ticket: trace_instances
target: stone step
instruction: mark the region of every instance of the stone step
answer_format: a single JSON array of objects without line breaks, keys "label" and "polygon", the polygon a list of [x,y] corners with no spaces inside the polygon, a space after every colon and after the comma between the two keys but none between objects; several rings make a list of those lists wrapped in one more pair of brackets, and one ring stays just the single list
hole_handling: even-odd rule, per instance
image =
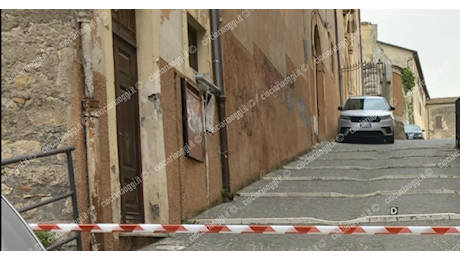
[{"label": "stone step", "polygon": [[191,234],[178,234],[173,238],[169,238],[143,248],[140,250],[153,251],[166,251],[164,250],[175,251],[181,250],[188,251],[287,251],[377,251],[460,251],[460,244],[458,236],[374,236],[357,235],[351,236],[344,235],[339,237],[330,235],[312,235],[294,234],[290,235],[242,234],[214,234],[208,233],[198,237]]},{"label": "stone step", "polygon": [[[447,157],[456,151],[450,150],[424,149],[414,149],[412,150],[380,151],[367,151],[355,152],[351,153],[349,152],[344,152],[338,153],[334,151],[326,154],[321,155],[321,156],[315,160],[369,160],[404,159],[418,157],[426,158],[426,157],[443,159]],[[304,160],[308,156],[304,155],[303,156],[299,156],[299,160]],[[312,153],[307,154],[312,156]]]},{"label": "stone step", "polygon": [[411,225],[416,226],[459,226],[460,214],[450,213],[439,213],[437,214],[422,214],[400,215],[380,215],[361,217],[355,219],[347,220],[332,221],[309,217],[283,218],[228,218],[221,221],[214,219],[191,219],[190,223],[215,225],[217,224],[221,225],[300,225],[351,226],[391,226],[400,225],[407,226]]},{"label": "stone step", "polygon": [[314,197],[314,194],[318,194],[317,197],[341,197],[340,194],[352,197],[368,196],[369,197],[382,195],[387,196],[394,194],[400,190],[404,195],[418,193],[427,194],[457,194],[460,202],[460,181],[452,181],[452,179],[434,179],[382,180],[365,182],[355,181],[325,181],[321,180],[313,181],[292,181],[266,180],[264,179],[250,185],[239,191],[238,194],[250,195],[256,192],[265,193],[265,197],[273,193],[279,194],[283,193],[287,196],[303,196],[298,194],[309,194]]},{"label": "stone step", "polygon": [[380,160],[375,159],[371,160],[325,160],[320,157],[317,159],[310,159],[294,161],[283,167],[286,169],[359,169],[380,169],[403,168],[432,168],[436,167],[441,168],[460,168],[460,157],[449,159],[449,162],[446,158],[432,157],[413,157],[402,159],[389,159],[383,158]]},{"label": "stone step", "polygon": [[391,216],[390,211],[390,207],[398,207],[398,215],[425,214],[430,214],[453,213],[460,214],[460,195],[408,195],[402,196],[387,204],[384,196],[377,196],[366,198],[331,198],[321,197],[317,198],[309,197],[264,197],[254,198],[237,196],[233,202],[219,205],[197,216],[196,219],[212,219],[265,218],[303,218],[307,217],[335,221],[351,220],[364,216]]},{"label": "stone step", "polygon": [[[290,170],[284,169],[279,169],[265,176],[267,177],[276,177],[280,176],[299,177],[343,177],[365,179],[377,178],[381,177],[390,176],[419,176],[422,172],[427,176],[425,173],[426,168],[392,168],[390,169],[366,170],[357,170],[343,169],[339,170],[333,169],[305,169],[301,170],[291,169]],[[460,177],[460,170],[453,168],[432,168],[433,172],[429,177],[446,176],[453,176]]]},{"label": "stone step", "polygon": [[316,146],[316,149],[320,149],[324,147],[329,146],[333,147],[333,152],[339,153],[344,152],[344,153],[365,152],[373,152],[384,151],[388,152],[397,151],[405,151],[409,152],[415,150],[425,149],[430,150],[443,150],[447,151],[454,150],[455,146],[455,139],[444,139],[440,140],[395,140],[395,144],[369,144],[347,143],[340,143],[322,142]]}]

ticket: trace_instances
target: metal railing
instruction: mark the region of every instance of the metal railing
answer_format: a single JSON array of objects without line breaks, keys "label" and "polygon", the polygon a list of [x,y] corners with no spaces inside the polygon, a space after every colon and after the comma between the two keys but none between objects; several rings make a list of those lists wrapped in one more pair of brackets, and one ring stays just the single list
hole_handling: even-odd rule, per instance
[{"label": "metal railing", "polygon": [[378,62],[365,62],[362,67],[363,80],[364,84],[364,95],[371,96],[382,96],[388,98],[388,93],[386,82],[386,70],[385,63],[379,60]]},{"label": "metal railing", "polygon": [[[19,214],[45,205],[70,197],[71,197],[72,201],[73,213],[74,220],[78,221],[79,216],[77,200],[76,188],[75,183],[73,162],[72,155],[72,151],[75,150],[75,147],[65,147],[45,152],[41,152],[34,155],[33,159],[41,158],[59,154],[66,153],[67,157],[67,164],[69,176],[70,187],[71,191],[65,193],[54,197],[50,199],[31,205],[22,208],[18,210]],[[57,243],[55,243],[45,249],[48,250],[52,250],[70,242],[76,239],[77,246],[77,250],[82,251],[81,233],[78,233],[70,237]],[[26,160],[31,160],[30,155],[22,155],[14,158],[6,159],[1,161],[1,167],[11,164],[17,163]]]},{"label": "metal railing", "polygon": [[348,93],[352,93],[357,90],[362,90],[362,95],[367,96],[381,96],[387,98],[387,101],[391,99],[390,95],[389,86],[387,80],[387,74],[386,67],[385,63],[380,60],[376,62],[370,62],[358,63],[346,66],[340,69],[343,76],[343,81],[344,91]]}]

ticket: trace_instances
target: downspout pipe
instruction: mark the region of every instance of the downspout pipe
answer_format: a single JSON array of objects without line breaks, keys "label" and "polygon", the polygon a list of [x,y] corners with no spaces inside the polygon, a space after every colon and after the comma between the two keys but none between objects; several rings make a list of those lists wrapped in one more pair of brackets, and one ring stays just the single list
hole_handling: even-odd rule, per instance
[{"label": "downspout pipe", "polygon": [[[85,98],[89,98],[94,99],[94,79],[93,75],[91,62],[92,54],[92,42],[91,35],[90,31],[81,30],[85,32],[80,37],[82,53],[84,73],[85,87]],[[79,23],[79,29],[82,29],[90,25],[93,15],[93,10],[80,9],[76,11],[77,13],[77,20]]]},{"label": "downspout pipe", "polygon": [[195,77],[196,81],[199,81],[203,83],[211,89],[213,93],[217,94],[215,95],[220,95],[221,89],[218,87],[212,82],[204,76],[200,74],[196,74]]},{"label": "downspout pipe", "polygon": [[[218,97],[217,95],[218,109],[218,118],[219,122],[225,121],[226,116],[226,108],[225,104],[226,100],[225,91],[225,87],[223,78],[222,55],[222,49],[220,39],[220,37],[214,37],[212,40],[213,60],[214,76],[217,88],[220,90]],[[220,129],[221,162],[222,168],[222,172],[223,188],[227,194],[227,198],[225,199],[233,200],[233,194],[231,189],[230,180],[230,175],[228,155],[228,139],[227,126]],[[220,17],[218,9],[211,9],[211,35],[217,35],[220,25]]]},{"label": "downspout pipe", "polygon": [[[97,111],[99,101],[95,100],[94,89],[94,79],[92,65],[92,43],[91,30],[82,30],[83,32],[80,37],[81,44],[82,60],[84,72],[84,89],[85,95],[82,101],[84,112],[82,123],[85,124],[86,150],[89,200],[90,209],[88,211],[91,223],[103,222],[99,218],[99,208],[98,183],[97,173],[99,173],[99,123]],[[95,11],[91,9],[79,9],[75,11],[79,25],[79,30],[94,24],[92,20]],[[90,236],[91,249],[95,251],[98,250],[103,250],[103,236],[92,234]]]},{"label": "downspout pipe", "polygon": [[[343,79],[343,73],[342,69],[341,62],[340,48],[336,47],[338,60],[337,64],[338,64],[339,77],[340,97],[340,105],[343,106],[344,104],[344,98]],[[338,25],[337,10],[337,9],[334,10],[335,24],[335,28],[336,46],[338,43],[339,45]]]}]

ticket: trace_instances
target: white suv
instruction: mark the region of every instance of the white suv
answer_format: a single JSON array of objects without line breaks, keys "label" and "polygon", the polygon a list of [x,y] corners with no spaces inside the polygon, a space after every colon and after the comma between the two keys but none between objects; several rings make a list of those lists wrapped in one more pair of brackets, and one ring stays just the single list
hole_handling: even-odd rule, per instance
[{"label": "white suv", "polygon": [[370,138],[377,138],[382,139],[387,143],[394,143],[394,120],[393,113],[394,107],[389,106],[385,98],[376,96],[358,96],[349,98],[344,107],[338,107],[341,112],[338,124],[340,133],[344,135],[344,140]]}]

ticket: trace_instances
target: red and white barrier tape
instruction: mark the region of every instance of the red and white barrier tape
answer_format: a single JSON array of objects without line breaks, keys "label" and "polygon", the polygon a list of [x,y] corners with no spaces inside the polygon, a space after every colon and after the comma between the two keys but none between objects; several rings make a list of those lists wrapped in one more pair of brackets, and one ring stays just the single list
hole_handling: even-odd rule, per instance
[{"label": "red and white barrier tape", "polygon": [[69,232],[82,232],[103,233],[122,232],[145,233],[211,233],[234,234],[250,233],[259,234],[322,234],[361,235],[460,235],[460,226],[364,226],[305,226],[283,225],[206,225],[196,224],[172,225],[150,224],[29,224],[33,231],[37,231],[60,232],[64,231]]}]

